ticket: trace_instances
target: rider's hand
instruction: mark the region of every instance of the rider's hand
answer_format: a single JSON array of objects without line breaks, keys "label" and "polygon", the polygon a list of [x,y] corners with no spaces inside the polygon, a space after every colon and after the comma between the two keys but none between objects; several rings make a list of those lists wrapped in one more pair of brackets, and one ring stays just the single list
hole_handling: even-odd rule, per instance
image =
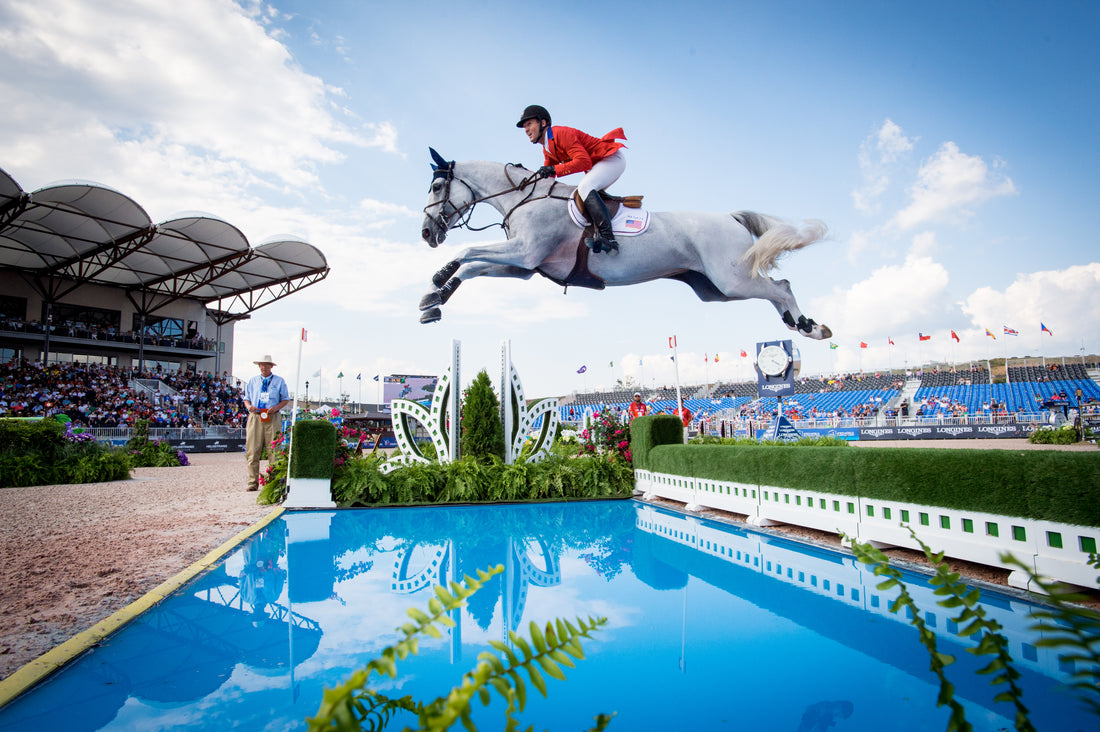
[{"label": "rider's hand", "polygon": [[555,175],[554,166],[541,166],[537,172],[538,178],[545,178],[554,177]]}]

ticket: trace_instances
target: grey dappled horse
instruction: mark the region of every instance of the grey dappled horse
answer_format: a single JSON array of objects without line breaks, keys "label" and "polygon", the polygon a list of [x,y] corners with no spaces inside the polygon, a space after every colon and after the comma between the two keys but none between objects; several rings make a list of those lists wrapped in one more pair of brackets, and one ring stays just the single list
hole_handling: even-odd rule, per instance
[{"label": "grey dappled horse", "polygon": [[770,216],[754,213],[651,212],[648,229],[640,235],[620,237],[620,255],[594,254],[588,257],[586,280],[577,281],[575,269],[580,233],[566,209],[575,188],[551,179],[540,180],[523,166],[481,161],[449,163],[432,150],[435,171],[422,225],[422,238],[433,248],[443,242],[450,228],[467,226],[475,204],[486,202],[502,213],[506,242],[469,247],[431,278],[435,289],[421,299],[422,324],[440,320],[441,308],[462,281],[481,276],[528,279],[536,272],[560,283],[594,287],[631,285],[663,278],[682,280],[704,301],[726,301],[760,298],[771,302],[788,328],[817,340],[833,337],[830,328],[802,315],[786,280],[774,280],[766,275],[781,254],[810,245],[825,236],[826,226],[816,220],[798,228]]}]

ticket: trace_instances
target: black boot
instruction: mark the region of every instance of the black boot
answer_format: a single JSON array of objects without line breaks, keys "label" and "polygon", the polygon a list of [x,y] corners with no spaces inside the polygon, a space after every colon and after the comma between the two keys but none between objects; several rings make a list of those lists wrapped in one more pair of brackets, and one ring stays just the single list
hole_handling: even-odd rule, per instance
[{"label": "black boot", "polygon": [[605,204],[598,191],[591,191],[584,200],[586,211],[592,223],[596,233],[594,238],[586,238],[585,243],[595,254],[604,251],[612,255],[618,255],[619,247],[615,239],[611,225],[609,213]]}]

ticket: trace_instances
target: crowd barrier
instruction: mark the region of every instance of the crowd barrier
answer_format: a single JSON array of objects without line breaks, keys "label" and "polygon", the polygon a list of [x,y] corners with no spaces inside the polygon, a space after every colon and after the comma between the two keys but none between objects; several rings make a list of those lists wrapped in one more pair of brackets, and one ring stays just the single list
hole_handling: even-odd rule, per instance
[{"label": "crowd barrier", "polygon": [[1097,551],[1100,529],[1038,520],[843,495],[666,474],[637,469],[635,473],[635,491],[645,499],[662,498],[683,503],[689,511],[713,509],[746,516],[747,524],[759,526],[790,524],[836,534],[843,533],[876,546],[920,549],[906,527],[912,526],[920,540],[933,549],[954,558],[1012,570],[1007,582],[1014,587],[1030,590],[1028,575],[1000,561],[1001,553],[1008,552],[1033,569],[1036,574],[1082,587],[1095,587],[1098,571],[1088,564],[1089,555]]}]

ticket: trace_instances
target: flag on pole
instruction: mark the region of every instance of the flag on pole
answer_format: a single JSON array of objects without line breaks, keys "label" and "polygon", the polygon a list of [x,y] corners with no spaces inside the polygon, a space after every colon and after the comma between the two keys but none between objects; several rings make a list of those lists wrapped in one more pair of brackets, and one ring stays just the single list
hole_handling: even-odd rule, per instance
[{"label": "flag on pole", "polygon": [[576,373],[580,374],[584,374],[587,370],[587,369],[586,365],[582,365],[577,371]]},{"label": "flag on pole", "polygon": [[676,335],[669,337],[669,347],[674,349],[677,345]]},{"label": "flag on pole", "polygon": [[312,378],[320,377],[321,373],[321,370],[319,369],[312,375],[311,379]]},{"label": "flag on pole", "polygon": [[379,379],[379,375],[375,375],[372,380],[377,382]]},{"label": "flag on pole", "polygon": [[1052,336],[1054,336],[1052,332],[1045,324],[1041,323],[1041,332],[1045,332]]},{"label": "flag on pole", "polygon": [[959,337],[955,331],[951,329],[950,333],[951,337],[957,342],[961,342]]},{"label": "flag on pole", "polygon": [[747,358],[747,354],[745,350],[743,348],[740,352],[740,356],[743,358]]},{"label": "flag on pole", "polygon": [[1014,329],[1007,326],[1003,326],[1003,331],[1005,335],[1019,336],[1018,331]]},{"label": "flag on pole", "polygon": [[895,344],[891,337],[888,337],[888,342],[891,346],[895,345]]},{"label": "flag on pole", "polygon": [[716,363],[720,362],[719,361],[719,355],[716,353],[714,361]]},{"label": "flag on pole", "polygon": [[358,373],[356,377],[355,376],[356,380],[361,380],[361,373],[362,372]]},{"label": "flag on pole", "polygon": [[609,361],[609,367],[613,367],[613,361]]},{"label": "flag on pole", "polygon": [[342,372],[343,371],[340,371],[337,376],[338,379],[342,379],[344,376]]},{"label": "flag on pole", "polygon": [[704,355],[704,361],[709,363],[709,355],[710,354],[706,353]]},{"label": "flag on pole", "polygon": [[[829,346],[830,350],[834,350],[838,349],[838,348],[837,344],[830,342]],[[741,353],[744,355],[744,352]]]},{"label": "flag on pole", "polygon": [[985,334],[989,337],[995,340],[996,340],[995,336],[987,327],[985,330]]},{"label": "flag on pole", "polygon": [[931,335],[926,335],[920,332],[918,332],[919,341],[924,341],[931,340]]},{"label": "flag on pole", "polygon": [[865,342],[860,341],[860,347],[861,349],[865,349],[868,348],[868,344]]},{"label": "flag on pole", "polygon": [[301,341],[306,343],[307,339],[307,329],[302,327],[301,332]]}]

